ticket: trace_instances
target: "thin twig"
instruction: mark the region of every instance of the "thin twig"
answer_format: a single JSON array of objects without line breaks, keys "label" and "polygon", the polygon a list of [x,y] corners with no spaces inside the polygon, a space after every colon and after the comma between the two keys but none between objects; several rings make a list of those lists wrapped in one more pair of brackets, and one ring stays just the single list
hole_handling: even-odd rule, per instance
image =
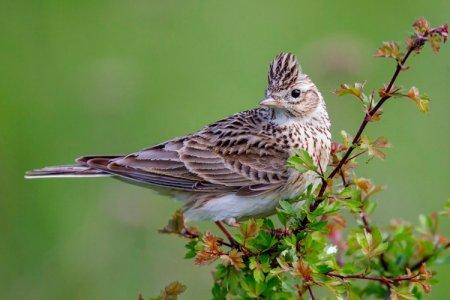
[{"label": "thin twig", "polygon": [[362,210],[360,213],[360,217],[363,224],[364,229],[369,233],[373,232],[372,231],[372,229],[369,223],[368,218],[366,213]]},{"label": "thin twig", "polygon": [[367,150],[363,150],[365,151],[362,151],[354,155],[347,160],[350,161],[367,152]]},{"label": "thin twig", "polygon": [[311,286],[308,285],[307,287],[310,297],[311,300],[315,300],[316,299],[313,293]]},{"label": "thin twig", "polygon": [[361,274],[348,275],[344,275],[336,273],[331,272],[326,274],[327,276],[339,278],[343,280],[348,279],[357,279],[362,280],[375,281],[379,282],[388,286],[390,286],[393,284],[398,283],[404,281],[408,281],[414,279],[420,275],[421,274],[411,274],[394,277],[373,276]]},{"label": "thin twig", "polygon": [[222,222],[218,221],[215,222],[217,226],[225,235],[230,243],[231,246],[238,246],[239,244],[233,237],[229,231],[223,226]]},{"label": "thin twig", "polygon": [[340,173],[341,179],[344,187],[347,187],[348,185],[347,181],[346,180],[344,172],[343,172],[341,168]]},{"label": "thin twig", "polygon": [[[410,268],[412,272],[413,271],[418,270],[421,266],[429,261],[434,255],[438,249],[437,250],[436,246],[432,254],[424,257]],[[448,242],[443,248],[443,249],[447,249],[450,248],[450,242]]]}]

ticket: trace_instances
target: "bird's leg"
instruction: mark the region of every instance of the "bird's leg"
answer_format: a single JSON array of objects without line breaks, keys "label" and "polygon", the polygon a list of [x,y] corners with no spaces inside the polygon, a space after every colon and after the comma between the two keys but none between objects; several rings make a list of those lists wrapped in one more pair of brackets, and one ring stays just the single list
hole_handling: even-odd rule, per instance
[{"label": "bird's leg", "polygon": [[234,239],[230,233],[225,227],[222,223],[221,221],[216,221],[215,223],[219,228],[225,235],[229,241],[232,245],[239,245],[235,239]]}]

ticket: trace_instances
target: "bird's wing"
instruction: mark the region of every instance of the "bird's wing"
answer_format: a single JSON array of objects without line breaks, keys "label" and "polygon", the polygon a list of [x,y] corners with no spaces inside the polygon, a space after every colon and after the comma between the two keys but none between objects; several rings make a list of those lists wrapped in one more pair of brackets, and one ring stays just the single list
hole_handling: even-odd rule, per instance
[{"label": "bird's wing", "polygon": [[128,178],[155,185],[190,191],[219,192],[234,191],[244,195],[252,195],[259,194],[280,187],[287,179],[286,161],[288,154],[284,148],[276,142],[271,126],[267,121],[269,111],[262,109],[257,109],[240,113],[211,125],[194,134],[167,142],[123,157],[111,159],[97,158],[86,159],[81,161],[94,168],[98,168]]}]

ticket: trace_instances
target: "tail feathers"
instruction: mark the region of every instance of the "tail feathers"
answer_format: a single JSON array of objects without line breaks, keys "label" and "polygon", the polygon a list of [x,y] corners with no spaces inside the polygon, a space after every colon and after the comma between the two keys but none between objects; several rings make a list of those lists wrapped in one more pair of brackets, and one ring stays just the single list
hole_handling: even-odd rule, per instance
[{"label": "tail feathers", "polygon": [[72,178],[81,177],[97,177],[112,176],[111,174],[103,171],[91,168],[92,167],[77,165],[63,165],[59,166],[55,166],[47,167],[26,172],[25,178],[29,179],[38,178],[55,178],[74,177]]}]

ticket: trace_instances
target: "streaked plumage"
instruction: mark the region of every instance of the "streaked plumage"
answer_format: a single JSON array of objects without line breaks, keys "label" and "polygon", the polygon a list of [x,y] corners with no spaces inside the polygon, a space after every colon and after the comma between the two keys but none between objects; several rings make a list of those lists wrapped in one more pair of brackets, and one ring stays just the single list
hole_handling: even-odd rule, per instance
[{"label": "streaked plumage", "polygon": [[309,172],[301,174],[286,167],[286,160],[298,148],[306,149],[323,169],[327,164],[331,145],[330,124],[322,96],[310,79],[302,72],[294,55],[289,53],[281,53],[271,63],[268,74],[268,86],[266,92],[266,99],[261,102],[261,107],[252,110],[241,112],[203,128],[198,132],[157,145],[125,156],[89,156],[78,159],[76,165],[51,167],[28,172],[26,177],[95,176],[111,176],[137,184],[146,185],[163,193],[172,195],[185,202],[185,216],[187,220],[200,220],[205,219],[232,222],[250,217],[272,214],[280,199],[288,198],[302,192],[308,185],[320,183],[316,174]]}]

